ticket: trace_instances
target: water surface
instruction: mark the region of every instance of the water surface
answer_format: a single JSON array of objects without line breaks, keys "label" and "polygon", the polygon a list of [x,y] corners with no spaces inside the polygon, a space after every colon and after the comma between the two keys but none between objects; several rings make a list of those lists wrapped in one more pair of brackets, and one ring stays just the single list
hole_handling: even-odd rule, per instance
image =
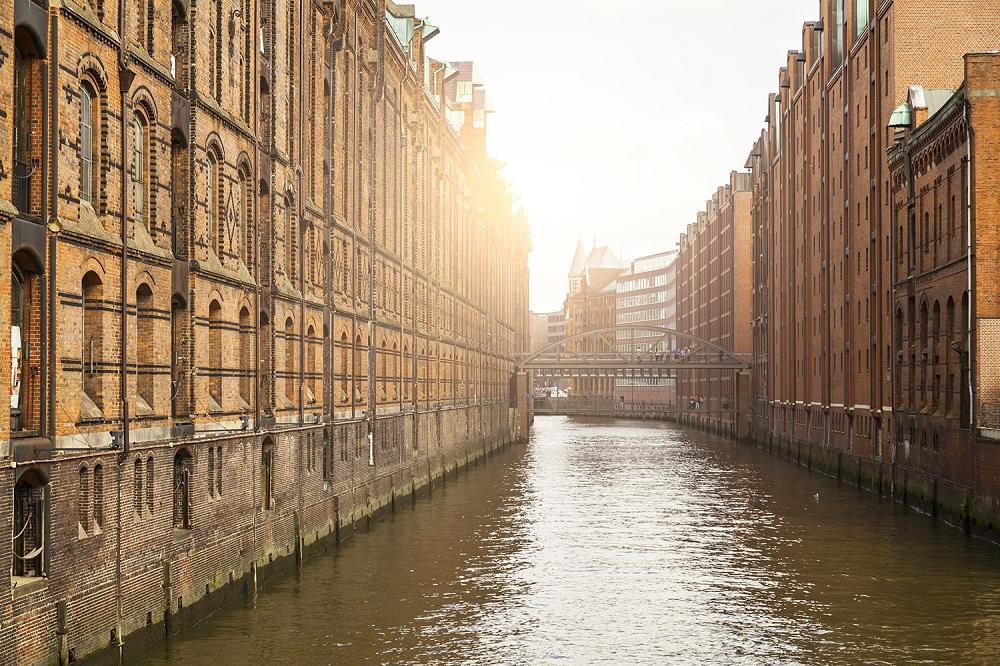
[{"label": "water surface", "polygon": [[263,588],[256,598],[221,611],[129,663],[222,666],[252,664],[452,663],[456,664],[721,663],[994,663],[1000,660],[1000,546],[968,538],[955,529],[752,448],[693,431],[655,424],[539,417],[529,444],[508,449],[366,531]]}]

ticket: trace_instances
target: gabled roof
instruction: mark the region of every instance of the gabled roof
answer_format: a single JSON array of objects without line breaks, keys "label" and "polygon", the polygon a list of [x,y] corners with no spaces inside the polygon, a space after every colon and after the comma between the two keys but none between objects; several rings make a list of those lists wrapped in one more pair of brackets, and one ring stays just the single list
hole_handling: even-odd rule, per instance
[{"label": "gabled roof", "polygon": [[569,272],[568,276],[573,277],[582,275],[586,269],[587,259],[584,247],[582,240],[578,240],[576,248]]},{"label": "gabled roof", "polygon": [[609,268],[622,269],[621,262],[608,246],[602,246],[600,247],[594,247],[591,251],[587,259],[587,264],[588,268]]}]

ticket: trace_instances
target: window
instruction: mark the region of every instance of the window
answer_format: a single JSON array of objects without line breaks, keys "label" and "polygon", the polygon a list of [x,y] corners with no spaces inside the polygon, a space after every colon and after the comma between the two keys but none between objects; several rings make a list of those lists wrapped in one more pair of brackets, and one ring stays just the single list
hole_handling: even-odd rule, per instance
[{"label": "window", "polygon": [[45,539],[49,500],[48,481],[37,469],[29,468],[20,477],[14,486],[13,564],[12,571],[14,576],[25,577],[40,577],[48,573],[48,554]]},{"label": "window", "polygon": [[174,458],[173,471],[173,522],[174,528],[184,530],[191,529],[191,512],[190,487],[193,468],[193,461],[190,453],[185,449],[177,452]]},{"label": "window", "polygon": [[272,440],[269,438],[264,440],[262,448],[260,478],[261,486],[261,510],[268,510],[272,509],[274,505],[272,494],[273,490],[273,480],[274,448]]},{"label": "window", "polygon": [[23,214],[38,213],[40,202],[35,201],[41,181],[41,174],[39,168],[41,142],[33,141],[41,127],[33,123],[33,118],[40,118],[33,110],[37,108],[41,88],[41,60],[33,38],[22,27],[15,30],[14,50],[12,173],[11,172],[12,198],[15,207]]},{"label": "window", "polygon": [[221,8],[219,0],[215,0],[210,3],[208,16],[211,22],[209,26],[208,37],[209,51],[208,55],[209,93],[216,101],[220,101],[221,85],[221,41],[219,35],[221,28]]},{"label": "window", "polygon": [[155,17],[153,0],[141,0],[137,3],[138,23],[138,41],[149,54],[153,54],[154,21]]},{"label": "window", "polygon": [[93,193],[97,189],[96,182],[97,167],[95,160],[98,154],[97,146],[99,130],[95,125],[95,118],[98,116],[95,91],[89,82],[83,82],[80,88],[80,141],[79,145],[80,179],[80,201],[93,205]]},{"label": "window", "polygon": [[241,407],[249,410],[252,399],[252,390],[254,373],[253,354],[253,326],[249,310],[245,307],[240,310],[239,323],[240,379],[239,392],[242,403]]},{"label": "window", "polygon": [[92,495],[92,503],[93,519],[95,531],[99,531],[104,523],[104,487],[103,466],[99,463],[94,466],[93,474]]},{"label": "window", "polygon": [[285,354],[284,370],[285,378],[285,394],[287,401],[292,405],[296,404],[295,385],[295,337],[294,324],[292,318],[287,318],[285,325],[285,334],[284,338]]},{"label": "window", "polygon": [[216,487],[215,489],[217,497],[221,497],[223,490],[223,447],[220,445],[216,447],[216,468],[215,481]]},{"label": "window", "polygon": [[89,484],[89,469],[84,465],[79,468],[78,473],[78,520],[81,531],[84,535],[90,531],[90,507]]},{"label": "window", "polygon": [[186,415],[186,407],[183,365],[185,356],[183,352],[187,335],[185,325],[185,304],[175,296],[171,301],[171,361],[170,365],[171,371],[171,415],[175,417]]},{"label": "window", "polygon": [[844,53],[844,0],[829,0],[830,43],[831,69],[834,70],[842,64]]},{"label": "window", "polygon": [[82,281],[82,346],[81,350],[83,395],[81,401],[81,418],[102,416],[103,396],[101,377],[101,367],[103,360],[103,285],[97,274],[92,271],[85,274]]},{"label": "window", "polygon": [[332,447],[332,442],[331,435],[328,429],[324,429],[323,436],[323,479],[333,479],[333,463],[334,457]]},{"label": "window", "polygon": [[154,458],[150,455],[146,461],[146,508],[149,515],[154,514]]},{"label": "window", "polygon": [[137,458],[134,462],[133,477],[133,509],[136,517],[141,517],[143,510],[143,470],[141,458]]},{"label": "window", "polygon": [[208,450],[208,472],[206,476],[208,487],[208,493],[210,497],[214,497],[215,493],[215,447],[209,445]]},{"label": "window", "polygon": [[10,423],[12,432],[35,431],[39,428],[39,382],[40,376],[39,355],[33,344],[40,336],[40,313],[38,303],[40,285],[37,274],[31,270],[35,261],[24,251],[15,254],[11,270],[11,360],[13,372],[10,396]]},{"label": "window", "polygon": [[289,280],[294,285],[296,278],[296,264],[297,260],[296,253],[296,247],[297,241],[293,205],[290,198],[286,198],[285,205],[285,228],[284,232],[285,258],[285,273]]},{"label": "window", "polygon": [[210,403],[210,410],[220,411],[223,400],[222,374],[223,370],[222,311],[221,306],[217,300],[213,300],[209,306],[208,364],[209,384],[209,397],[215,404]]},{"label": "window", "polygon": [[208,229],[207,240],[208,246],[214,250],[217,255],[221,255],[221,240],[223,232],[220,222],[220,193],[219,158],[213,151],[209,151],[208,158],[206,200],[206,208]]},{"label": "window", "polygon": [[132,155],[131,176],[133,208],[135,219],[151,230],[147,214],[148,186],[148,166],[147,161],[149,153],[148,148],[148,124],[143,116],[139,113],[134,113],[131,127]]},{"label": "window", "polygon": [[859,37],[869,23],[869,6],[870,0],[855,0],[855,37]]},{"label": "window", "polygon": [[307,404],[311,405],[315,405],[317,401],[316,397],[319,387],[317,383],[319,376],[317,372],[317,355],[316,351],[317,343],[315,339],[315,331],[314,327],[310,325],[307,331],[306,339],[304,343],[306,346],[306,369],[307,377],[305,389],[305,396]]},{"label": "window", "polygon": [[349,343],[346,332],[342,332],[339,351],[340,359],[340,376],[341,382],[340,403],[346,403],[349,398],[349,378],[350,374],[349,361]]},{"label": "window", "polygon": [[156,317],[153,307],[153,295],[149,286],[143,282],[136,291],[136,363],[135,367],[136,379],[136,416],[147,416],[153,414],[155,369],[156,358],[155,325]]},{"label": "window", "polygon": [[238,194],[239,198],[236,208],[237,213],[236,222],[236,230],[234,236],[239,247],[234,249],[234,253],[241,258],[249,270],[253,265],[253,256],[255,245],[253,238],[251,219],[252,206],[250,189],[248,185],[249,179],[246,173],[241,170],[238,177]]}]

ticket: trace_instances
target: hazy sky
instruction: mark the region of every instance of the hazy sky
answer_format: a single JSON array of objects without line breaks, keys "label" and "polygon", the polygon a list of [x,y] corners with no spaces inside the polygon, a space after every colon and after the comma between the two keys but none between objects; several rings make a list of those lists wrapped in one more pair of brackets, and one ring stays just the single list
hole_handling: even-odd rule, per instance
[{"label": "hazy sky", "polygon": [[488,140],[491,154],[508,163],[503,172],[530,219],[534,249],[531,258],[531,308],[536,311],[560,309],[566,290],[566,275],[576,241],[582,237],[588,248],[594,239],[628,258],[673,248],[680,232],[733,169],[741,169],[764,121],[768,91],[777,90],[778,71],[788,51],[800,48],[802,23],[816,18],[817,0],[479,0],[415,0],[417,13],[442,29],[428,46],[430,56],[446,60],[475,60],[496,110],[490,119]]}]

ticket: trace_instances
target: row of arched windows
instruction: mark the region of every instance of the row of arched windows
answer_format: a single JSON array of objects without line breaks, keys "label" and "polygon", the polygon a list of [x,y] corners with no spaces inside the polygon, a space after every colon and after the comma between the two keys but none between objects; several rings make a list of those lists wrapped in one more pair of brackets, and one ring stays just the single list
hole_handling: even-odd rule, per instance
[{"label": "row of arched windows", "polygon": [[[918,310],[913,297],[909,300],[905,316],[903,307],[897,308],[895,318],[895,343],[897,354],[895,373],[896,397],[897,404],[903,404],[904,393],[911,410],[928,408],[934,412],[943,407],[946,414],[951,412],[956,391],[959,398],[959,416],[963,427],[967,425],[970,406],[968,391],[964,389],[969,380],[968,325],[968,292],[963,292],[958,313],[954,297],[949,297],[942,309],[941,300],[922,300]],[[907,370],[905,388],[903,373],[904,365]]]}]

